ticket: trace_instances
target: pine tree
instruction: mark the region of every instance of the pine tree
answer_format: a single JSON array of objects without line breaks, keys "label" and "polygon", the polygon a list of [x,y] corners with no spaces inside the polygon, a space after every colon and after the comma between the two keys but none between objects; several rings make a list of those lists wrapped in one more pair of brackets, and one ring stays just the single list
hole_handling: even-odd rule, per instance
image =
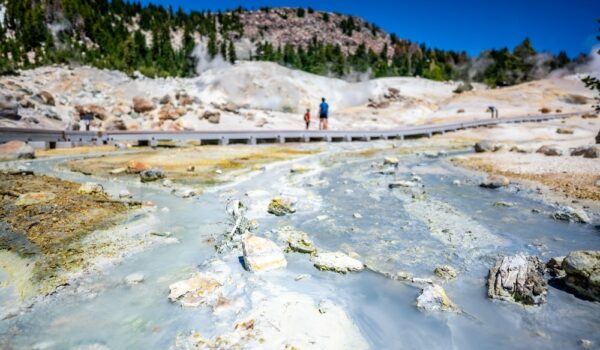
[{"label": "pine tree", "polygon": [[229,41],[228,52],[229,63],[234,64],[237,59],[237,57],[235,47],[232,41]]}]

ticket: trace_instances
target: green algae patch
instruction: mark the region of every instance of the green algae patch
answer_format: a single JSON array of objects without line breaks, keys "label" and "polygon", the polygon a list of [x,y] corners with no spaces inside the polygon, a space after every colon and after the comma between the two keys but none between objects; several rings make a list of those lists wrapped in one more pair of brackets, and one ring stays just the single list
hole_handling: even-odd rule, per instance
[{"label": "green algae patch", "polygon": [[[22,280],[25,275],[39,293],[48,293],[65,281],[67,273],[81,270],[86,264],[85,250],[81,242],[90,232],[109,227],[124,220],[130,207],[125,203],[112,200],[106,195],[83,194],[78,192],[81,184],[46,176],[0,173],[0,251],[13,253],[29,262],[25,265],[19,265],[15,259],[7,260],[5,255],[3,269],[8,273],[20,296],[25,297],[34,294]],[[34,198],[38,199],[23,202],[22,198]],[[18,273],[10,271],[16,269],[25,269]],[[45,193],[42,201],[39,193]],[[27,194],[37,194],[33,196]]]}]

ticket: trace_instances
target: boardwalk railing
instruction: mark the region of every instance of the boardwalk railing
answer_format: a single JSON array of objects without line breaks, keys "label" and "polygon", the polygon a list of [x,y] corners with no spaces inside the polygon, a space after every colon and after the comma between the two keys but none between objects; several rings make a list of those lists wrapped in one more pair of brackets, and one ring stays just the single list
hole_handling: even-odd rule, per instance
[{"label": "boardwalk railing", "polygon": [[37,148],[60,148],[96,144],[108,144],[127,141],[136,142],[141,145],[156,145],[160,141],[174,140],[187,141],[196,141],[201,144],[214,143],[224,145],[232,143],[240,143],[253,144],[262,143],[311,142],[316,141],[337,142],[366,141],[378,139],[403,139],[407,137],[430,137],[434,134],[441,134],[462,129],[493,125],[505,123],[540,122],[555,119],[570,117],[581,113],[564,113],[562,114],[549,114],[493,119],[480,119],[468,121],[422,125],[382,130],[346,130],[313,131],[299,130],[261,130],[239,131],[74,131],[16,128],[0,128],[0,143],[12,140],[20,140],[25,141]]}]

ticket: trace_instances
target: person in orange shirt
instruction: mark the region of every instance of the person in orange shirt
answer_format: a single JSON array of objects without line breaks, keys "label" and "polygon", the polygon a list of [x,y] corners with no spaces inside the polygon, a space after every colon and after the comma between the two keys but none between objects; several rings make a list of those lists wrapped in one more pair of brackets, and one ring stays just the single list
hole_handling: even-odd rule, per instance
[{"label": "person in orange shirt", "polygon": [[306,130],[308,130],[310,125],[310,109],[307,109],[305,115],[304,114],[304,119],[306,126]]}]

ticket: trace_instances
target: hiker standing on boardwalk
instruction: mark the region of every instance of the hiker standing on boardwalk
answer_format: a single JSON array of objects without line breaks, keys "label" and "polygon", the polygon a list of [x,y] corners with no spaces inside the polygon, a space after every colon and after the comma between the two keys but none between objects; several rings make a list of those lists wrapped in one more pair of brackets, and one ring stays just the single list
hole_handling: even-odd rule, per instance
[{"label": "hiker standing on boardwalk", "polygon": [[319,117],[320,119],[319,130],[327,130],[328,128],[328,110],[329,106],[326,102],[325,98],[322,98],[322,101],[319,107]]},{"label": "hiker standing on boardwalk", "polygon": [[310,125],[310,109],[307,109],[305,115],[304,114],[304,119],[306,126],[306,130],[308,130]]}]

